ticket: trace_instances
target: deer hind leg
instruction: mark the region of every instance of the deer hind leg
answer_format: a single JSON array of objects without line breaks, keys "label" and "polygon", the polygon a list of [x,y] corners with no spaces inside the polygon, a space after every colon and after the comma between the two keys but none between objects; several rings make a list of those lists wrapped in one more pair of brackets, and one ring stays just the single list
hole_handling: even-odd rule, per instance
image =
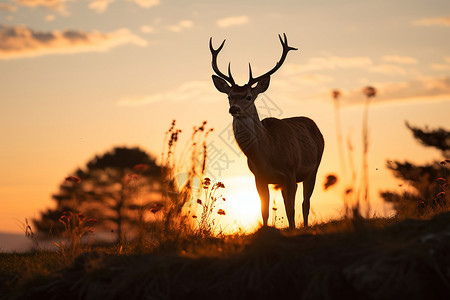
[{"label": "deer hind leg", "polygon": [[304,227],[308,227],[308,219],[310,208],[310,199],[314,189],[316,180],[317,170],[314,173],[303,182],[303,201],[302,208],[304,223]]},{"label": "deer hind leg", "polygon": [[295,227],[295,197],[297,188],[297,184],[294,180],[293,182],[289,182],[285,184],[283,184],[282,189],[282,194],[285,206],[286,213],[290,229],[294,229]]},{"label": "deer hind leg", "polygon": [[270,197],[268,185],[267,183],[259,181],[255,179],[257,189],[261,202],[261,209],[263,224],[263,226],[267,226],[268,222],[269,212]]}]

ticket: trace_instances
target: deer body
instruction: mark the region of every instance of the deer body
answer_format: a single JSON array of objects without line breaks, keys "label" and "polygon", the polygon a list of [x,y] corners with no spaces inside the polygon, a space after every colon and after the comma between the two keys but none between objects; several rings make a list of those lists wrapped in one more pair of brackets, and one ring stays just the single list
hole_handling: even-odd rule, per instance
[{"label": "deer body", "polygon": [[[289,50],[297,50],[287,45],[286,35],[284,43],[280,36],[283,47],[283,54],[281,59],[271,71],[255,79],[252,76],[250,67],[250,82],[243,86],[239,86],[235,84],[228,67],[228,77],[217,69],[217,55],[224,43],[216,50],[210,45],[213,58],[213,69],[220,77],[213,75],[213,82],[218,90],[228,95],[230,106],[229,112],[233,117],[233,129],[236,141],[248,160],[248,167],[254,175],[256,185],[261,201],[261,208],[263,224],[266,227],[269,214],[269,184],[277,184],[281,188],[290,229],[295,227],[295,196],[298,182],[303,182],[303,212],[304,226],[308,226],[308,218],[310,206],[310,198],[314,188],[318,167],[320,163],[324,147],[324,141],[319,129],[311,119],[304,117],[296,117],[283,119],[267,118],[260,121],[254,102],[258,94],[263,92],[268,88],[271,74],[275,72],[282,64]],[[227,81],[232,85],[228,85]]]}]

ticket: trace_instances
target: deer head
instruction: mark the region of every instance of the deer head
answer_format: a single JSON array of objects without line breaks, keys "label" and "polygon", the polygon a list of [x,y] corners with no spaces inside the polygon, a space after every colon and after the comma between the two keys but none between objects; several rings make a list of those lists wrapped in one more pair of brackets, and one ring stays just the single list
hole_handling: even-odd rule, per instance
[{"label": "deer head", "polygon": [[247,84],[240,86],[236,84],[231,74],[230,63],[228,65],[228,76],[220,71],[217,65],[217,56],[224,46],[225,40],[222,43],[217,49],[214,49],[212,45],[212,38],[210,38],[210,49],[212,56],[212,68],[217,75],[212,75],[213,82],[217,90],[228,95],[230,107],[229,112],[233,117],[240,118],[244,118],[256,113],[256,108],[254,104],[258,94],[265,92],[269,86],[270,80],[270,76],[278,70],[285,61],[287,54],[290,50],[298,50],[295,48],[288,46],[287,37],[283,33],[284,41],[279,34],[279,38],[283,48],[283,51],[280,59],[272,69],[264,74],[253,79],[251,66],[249,62],[249,80]]}]

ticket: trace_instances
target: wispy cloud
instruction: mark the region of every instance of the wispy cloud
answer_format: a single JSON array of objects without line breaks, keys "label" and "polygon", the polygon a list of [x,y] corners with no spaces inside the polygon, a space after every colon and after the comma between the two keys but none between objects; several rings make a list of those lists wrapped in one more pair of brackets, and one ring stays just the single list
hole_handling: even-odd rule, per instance
[{"label": "wispy cloud", "polygon": [[54,14],[50,14],[45,17],[45,21],[50,22],[55,20],[55,16]]},{"label": "wispy cloud", "polygon": [[127,29],[123,28],[113,32],[105,33],[97,31],[87,32],[83,31],[71,30],[44,32],[38,31],[22,26],[13,27],[7,26],[0,26],[0,59],[9,59],[25,57],[31,57],[52,54],[63,54],[85,52],[103,52],[115,47],[126,44],[132,44],[140,46],[147,46],[147,41],[132,33]]},{"label": "wispy cloud", "polygon": [[373,62],[369,57],[349,57],[329,56],[327,57],[317,57],[309,59],[306,64],[286,64],[284,67],[283,72],[287,74],[293,74],[313,71],[326,70],[334,70],[340,68],[362,68],[374,65]]},{"label": "wispy cloud", "polygon": [[418,64],[418,60],[413,57],[407,56],[389,55],[384,55],[383,57],[382,55],[382,60],[388,62],[403,64]]},{"label": "wispy cloud", "polygon": [[329,83],[334,81],[333,77],[321,74],[309,73],[305,74],[301,74],[293,79],[305,85],[310,85],[314,86],[317,85],[321,85],[325,83]]},{"label": "wispy cloud", "polygon": [[114,0],[91,0],[88,6],[91,9],[97,12],[98,13],[103,13],[107,8],[110,4],[114,2]]},{"label": "wispy cloud", "polygon": [[145,8],[149,8],[160,4],[160,0],[127,0],[127,1],[136,3],[138,5]]},{"label": "wispy cloud", "polygon": [[380,64],[378,65],[370,66],[368,69],[368,71],[376,73],[378,73],[390,75],[394,75],[398,74],[403,75],[407,73],[406,70],[401,67],[397,65],[387,64]]},{"label": "wispy cloud", "polygon": [[119,100],[117,104],[124,106],[136,106],[159,102],[165,102],[169,101],[174,102],[181,102],[186,101],[191,102],[194,100],[203,100],[208,101],[212,99],[217,98],[217,93],[214,89],[212,83],[209,81],[189,81],[174,89],[170,91],[157,93],[141,96],[129,97],[125,97]]},{"label": "wispy cloud", "polygon": [[7,3],[3,3],[1,4],[0,5],[0,10],[3,11],[13,12],[17,11],[17,7],[11,4]]},{"label": "wispy cloud", "polygon": [[249,20],[248,16],[242,15],[244,16],[236,16],[224,18],[217,20],[216,24],[220,27],[223,28],[227,28],[231,26],[243,25],[249,22]]},{"label": "wispy cloud", "polygon": [[431,68],[435,70],[442,71],[446,71],[450,70],[450,64],[441,64],[433,63],[435,64],[431,64]]},{"label": "wispy cloud", "polygon": [[193,21],[189,20],[182,20],[177,23],[178,24],[168,26],[167,28],[169,31],[176,32],[180,32],[186,29],[193,27],[194,25]]},{"label": "wispy cloud", "polygon": [[413,22],[413,25],[420,26],[450,26],[450,17],[437,17],[433,18],[425,18],[417,20]]},{"label": "wispy cloud", "polygon": [[57,11],[63,14],[67,14],[66,3],[69,0],[14,0],[18,5],[32,7],[45,7],[51,10]]},{"label": "wispy cloud", "polygon": [[140,32],[147,33],[155,33],[156,31],[157,30],[153,27],[149,25],[144,25],[142,26],[141,26],[140,30],[142,31]]},{"label": "wispy cloud", "polygon": [[[405,101],[430,101],[435,100],[446,101],[450,100],[450,76],[444,76],[442,77],[422,77],[411,81],[391,83],[376,84],[374,85],[378,91],[376,98],[374,98],[374,102]],[[360,89],[358,90],[344,91],[342,98],[342,102],[349,104],[362,103],[364,97]]]}]

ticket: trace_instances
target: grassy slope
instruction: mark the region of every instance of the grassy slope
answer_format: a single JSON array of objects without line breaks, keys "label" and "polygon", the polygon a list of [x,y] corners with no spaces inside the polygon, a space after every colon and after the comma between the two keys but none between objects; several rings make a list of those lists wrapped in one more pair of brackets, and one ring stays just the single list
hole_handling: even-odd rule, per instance
[{"label": "grassy slope", "polygon": [[445,213],[428,220],[408,220],[393,224],[393,220],[349,220],[338,223],[334,222],[288,234],[272,228],[262,229],[252,236],[204,240],[190,240],[183,243],[169,243],[157,253],[143,254],[114,255],[99,251],[86,253],[80,256],[68,267],[58,268],[58,255],[49,253],[20,255],[16,254],[1,254],[0,293],[6,299],[67,299],[245,299],[280,299],[284,298],[323,299],[446,299],[450,293],[450,213]]}]

